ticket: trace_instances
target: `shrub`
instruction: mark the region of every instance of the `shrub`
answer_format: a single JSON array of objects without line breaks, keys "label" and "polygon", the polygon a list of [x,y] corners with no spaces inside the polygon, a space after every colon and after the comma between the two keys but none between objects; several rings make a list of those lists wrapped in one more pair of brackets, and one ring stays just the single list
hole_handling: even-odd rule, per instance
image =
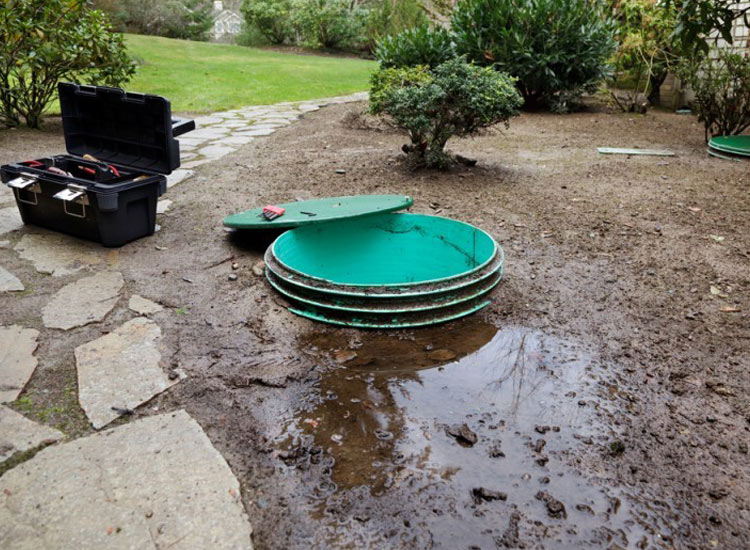
[{"label": "shrub", "polygon": [[383,68],[396,67],[407,67],[423,65],[433,68],[457,56],[452,35],[449,31],[441,27],[430,28],[427,24],[411,29],[406,30],[394,36],[386,37],[379,42],[374,54]]},{"label": "shrub", "polygon": [[58,81],[68,79],[90,83],[117,86],[128,80],[135,72],[134,63],[128,55],[121,35],[112,32],[108,19],[101,11],[89,9],[85,0],[16,0],[0,4],[0,104],[6,125],[18,125],[22,116],[29,127],[38,128],[41,124],[43,112],[52,100]]},{"label": "shrub", "polygon": [[612,24],[604,21],[601,6],[594,0],[459,0],[452,16],[452,27],[455,34],[458,52],[478,64],[491,65],[518,78],[518,88],[529,106],[546,105],[557,111],[568,111],[584,92],[594,92],[599,82],[611,74],[607,61],[615,50]]},{"label": "shrub", "polygon": [[522,99],[515,88],[512,78],[491,68],[483,68],[467,63],[463,58],[454,58],[430,70],[427,66],[400,68],[383,68],[373,76],[370,100],[371,113],[389,115],[397,125],[409,133],[411,144],[404,147],[409,165],[414,168],[427,167],[446,168],[454,163],[455,158],[443,150],[451,136],[466,136],[476,133],[479,129],[503,122],[507,128],[509,118],[518,114]]},{"label": "shrub", "polygon": [[697,111],[699,120],[704,123],[706,142],[709,135],[738,135],[750,127],[750,57],[740,55],[721,48],[715,60],[705,56],[683,62],[678,69],[678,75],[691,86],[695,95],[694,107]]},{"label": "shrub", "polygon": [[240,46],[250,47],[267,46],[270,42],[260,31],[256,26],[245,21],[242,26],[240,33],[233,38],[233,43]]},{"label": "shrub", "polygon": [[213,11],[211,2],[200,0],[174,0],[165,4],[169,11],[164,22],[165,36],[174,38],[198,41],[208,41],[214,22]]},{"label": "shrub", "polygon": [[364,36],[366,40],[365,49],[370,52],[374,52],[379,42],[386,37],[395,35],[405,30],[425,25],[429,22],[428,18],[423,7],[418,0],[375,0],[370,6],[366,19]]},{"label": "shrub", "polygon": [[269,41],[274,44],[282,44],[294,37],[294,29],[291,22],[292,14],[292,5],[290,0],[244,0],[241,9],[248,27],[255,28]]},{"label": "shrub", "polygon": [[95,0],[93,5],[108,14],[115,27],[122,32],[133,32],[139,34],[157,35],[174,38],[204,41],[208,40],[210,31],[214,23],[212,7],[212,3],[208,0]]},{"label": "shrub", "polygon": [[312,47],[321,47],[329,49],[341,49],[349,45],[360,34],[365,14],[360,8],[352,7],[347,0],[296,0],[294,7],[294,20],[302,36],[304,43]]},{"label": "shrub", "polygon": [[615,101],[623,111],[634,111],[645,104],[642,99],[647,96],[652,105],[658,102],[659,90],[667,75],[670,64],[676,60],[677,54],[672,35],[677,22],[677,10],[674,6],[666,7],[658,0],[614,0],[612,7],[616,22],[616,35],[618,46],[614,59],[618,79],[626,78],[633,86],[626,91],[623,99],[612,92]]}]

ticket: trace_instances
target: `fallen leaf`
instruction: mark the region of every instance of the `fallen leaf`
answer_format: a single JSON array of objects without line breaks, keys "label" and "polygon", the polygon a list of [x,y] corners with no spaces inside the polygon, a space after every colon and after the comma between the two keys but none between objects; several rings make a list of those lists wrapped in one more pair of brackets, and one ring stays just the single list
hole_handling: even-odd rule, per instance
[{"label": "fallen leaf", "polygon": [[318,423],[317,421],[313,419],[307,418],[308,419],[304,419],[303,422],[304,423],[311,425],[313,428],[317,428],[318,427]]},{"label": "fallen leaf", "polygon": [[728,306],[726,306],[719,309],[721,310],[719,311],[732,313],[741,312],[740,308],[736,307]]},{"label": "fallen leaf", "polygon": [[434,361],[449,361],[457,357],[456,353],[450,350],[446,349],[438,349],[428,354],[428,358]]},{"label": "fallen leaf", "polygon": [[710,237],[712,239],[716,241],[717,242],[723,242],[725,238],[722,236],[715,235],[711,234]]},{"label": "fallen leaf", "polygon": [[701,211],[701,208],[697,207],[688,207],[689,210],[696,213]]},{"label": "fallen leaf", "polygon": [[254,275],[258,276],[262,276],[264,274],[265,266],[265,262],[262,260],[258,260],[252,267],[252,271]]},{"label": "fallen leaf", "polygon": [[351,350],[345,350],[336,350],[333,355],[334,355],[334,359],[337,363],[342,364],[352,360],[357,357],[357,353]]},{"label": "fallen leaf", "polygon": [[715,394],[726,397],[733,396],[735,395],[730,388],[727,387],[723,384],[719,384],[710,388]]},{"label": "fallen leaf", "polygon": [[721,298],[728,298],[728,296],[726,293],[722,292],[720,288],[714,285],[710,285],[710,293]]}]

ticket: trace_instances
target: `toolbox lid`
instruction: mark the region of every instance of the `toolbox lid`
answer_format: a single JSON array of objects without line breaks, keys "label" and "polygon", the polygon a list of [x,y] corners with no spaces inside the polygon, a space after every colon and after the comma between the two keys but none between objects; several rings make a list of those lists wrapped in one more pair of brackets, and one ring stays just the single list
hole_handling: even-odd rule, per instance
[{"label": "toolbox lid", "polygon": [[358,195],[323,198],[274,205],[285,209],[284,215],[268,221],[263,215],[263,208],[258,208],[225,217],[223,222],[225,226],[240,229],[292,228],[307,225],[318,224],[341,219],[348,219],[375,214],[392,212],[408,208],[414,203],[412,197],[403,195]]},{"label": "toolbox lid", "polygon": [[179,143],[174,137],[195,128],[194,120],[172,119],[170,101],[160,96],[127,92],[117,88],[81,85],[60,82],[58,88],[67,152],[80,157],[87,153],[102,161],[138,168],[147,171],[168,174],[180,166]]}]

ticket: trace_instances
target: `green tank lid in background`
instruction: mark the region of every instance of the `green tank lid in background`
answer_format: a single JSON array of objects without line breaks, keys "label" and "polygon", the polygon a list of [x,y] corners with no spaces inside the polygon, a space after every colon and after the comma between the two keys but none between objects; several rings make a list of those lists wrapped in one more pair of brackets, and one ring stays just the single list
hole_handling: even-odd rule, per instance
[{"label": "green tank lid in background", "polygon": [[750,135],[736,135],[734,136],[717,136],[712,138],[709,142],[709,146],[714,150],[745,156],[750,156]]}]

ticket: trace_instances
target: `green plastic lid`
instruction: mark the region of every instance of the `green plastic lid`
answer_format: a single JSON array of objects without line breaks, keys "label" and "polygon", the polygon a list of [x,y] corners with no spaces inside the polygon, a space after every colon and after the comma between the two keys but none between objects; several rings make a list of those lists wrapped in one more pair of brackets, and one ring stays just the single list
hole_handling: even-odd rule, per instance
[{"label": "green plastic lid", "polygon": [[413,198],[405,195],[356,195],[317,199],[279,204],[274,205],[286,209],[285,213],[277,218],[269,221],[262,215],[263,207],[228,216],[223,220],[224,226],[240,229],[251,229],[290,228],[307,225],[329,222],[335,220],[355,218],[374,214],[392,212],[408,208],[413,204]]},{"label": "green plastic lid", "polygon": [[721,136],[713,137],[709,142],[709,146],[715,149],[723,152],[732,153],[745,156],[750,156],[750,135],[737,135],[735,136]]}]

